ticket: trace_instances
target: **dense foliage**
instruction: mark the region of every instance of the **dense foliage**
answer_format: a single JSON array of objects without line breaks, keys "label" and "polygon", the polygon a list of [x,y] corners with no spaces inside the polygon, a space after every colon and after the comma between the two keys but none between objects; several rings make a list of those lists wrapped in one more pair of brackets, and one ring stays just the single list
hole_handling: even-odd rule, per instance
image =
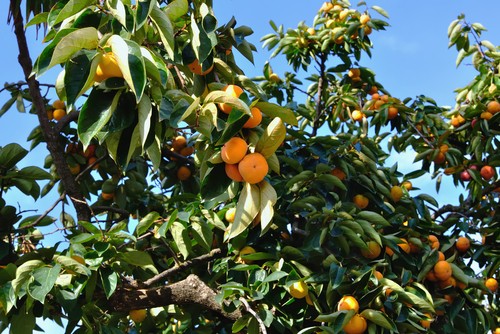
[{"label": "dense foliage", "polygon": [[[375,71],[362,65],[363,57],[371,56],[371,33],[384,33],[387,15],[382,8],[361,3],[354,7],[346,0],[323,3],[310,27],[302,23],[288,30],[271,22],[273,32],[261,38],[266,48],[289,62],[292,71],[280,78],[266,62],[261,78],[248,78],[235,61],[236,52],[252,62],[256,48],[245,39],[253,30],[234,21],[218,22],[210,0],[138,1],[105,0],[27,1],[23,12],[19,1],[11,0],[10,15],[20,50],[19,61],[26,76],[24,82],[7,84],[2,92],[12,96],[0,111],[1,116],[14,105],[37,115],[40,124],[30,133],[31,148],[46,144],[49,153],[41,166],[16,167],[30,151],[15,142],[0,148],[0,288],[0,323],[14,333],[31,333],[40,317],[51,319],[65,328],[66,333],[365,333],[484,333],[499,327],[498,288],[500,241],[498,202],[498,141],[500,105],[500,49],[480,36],[485,28],[460,16],[449,26],[449,46],[458,49],[457,66],[466,58],[478,72],[469,85],[457,90],[456,105],[449,110],[437,105],[431,97],[404,98],[392,96],[376,78]],[[442,178],[454,178],[459,205],[444,204],[415,189],[421,176],[434,178],[439,189]],[[32,217],[2,197],[14,187],[32,198],[53,197],[55,205]],[[43,29],[45,48],[32,64],[24,28]],[[388,165],[389,156],[415,151],[414,172],[400,173],[398,164]],[[60,67],[52,99],[42,95],[39,82],[45,72]],[[58,234],[60,243],[44,245],[44,233]],[[34,16],[25,24],[22,12]]]}]

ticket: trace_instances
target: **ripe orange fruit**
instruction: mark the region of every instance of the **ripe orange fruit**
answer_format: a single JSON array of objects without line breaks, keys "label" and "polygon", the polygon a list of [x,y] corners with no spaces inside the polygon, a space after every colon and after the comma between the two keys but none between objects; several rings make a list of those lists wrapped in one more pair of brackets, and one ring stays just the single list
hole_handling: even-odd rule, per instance
[{"label": "ripe orange fruit", "polygon": [[[495,176],[495,170],[492,166],[486,165],[482,167],[480,171],[480,175],[484,178],[483,179],[488,181],[489,180],[493,177]],[[55,119],[55,116],[54,117]]]},{"label": "ripe orange fruit", "polygon": [[114,197],[114,193],[110,193],[102,192],[101,195],[102,199],[108,201],[108,200],[112,200]]},{"label": "ripe orange fruit", "polygon": [[500,112],[500,103],[498,101],[492,100],[494,101],[490,101],[487,105],[487,109],[486,111],[492,114],[494,114],[498,112]]},{"label": "ripe orange fruit", "polygon": [[362,120],[365,116],[365,115],[362,111],[358,110],[354,110],[352,113],[352,118],[353,120],[358,122]]},{"label": "ripe orange fruit", "polygon": [[343,170],[338,167],[336,167],[331,171],[331,175],[335,176],[342,181],[343,179],[344,181],[346,177],[346,173]]},{"label": "ripe orange fruit", "polygon": [[176,136],[172,141],[172,148],[173,148],[175,152],[179,152],[184,148],[187,146],[187,140],[184,136],[180,135],[178,136]]},{"label": "ripe orange fruit", "polygon": [[[278,74],[274,73],[271,73],[269,76],[269,80],[274,83],[279,83],[281,80]],[[315,32],[314,28],[308,28],[307,31],[309,34],[314,35],[315,33]]]},{"label": "ripe orange fruit", "polygon": [[470,240],[466,237],[459,237],[456,241],[455,245],[458,251],[462,253],[465,253],[470,247]]},{"label": "ripe orange fruit", "polygon": [[182,155],[186,157],[187,157],[193,154],[194,152],[194,147],[192,146],[187,146],[183,148],[178,152]]},{"label": "ripe orange fruit", "polygon": [[457,115],[452,116],[451,121],[451,125],[455,127],[459,127],[461,125],[465,123],[465,120],[463,116],[459,114]]},{"label": "ripe orange fruit", "polygon": [[490,120],[493,116],[493,114],[487,111],[480,113],[480,117],[481,119]]},{"label": "ripe orange fruit", "polygon": [[358,68],[351,68],[348,72],[348,76],[351,78],[361,77],[360,76],[360,69]]},{"label": "ripe orange fruit", "polygon": [[66,107],[64,102],[60,100],[56,100],[52,103],[52,107],[55,109],[65,109]]},{"label": "ripe orange fruit", "polygon": [[373,241],[368,241],[367,244],[368,248],[366,249],[361,249],[361,253],[364,257],[369,259],[373,259],[377,258],[380,254],[381,252],[381,248],[379,244],[377,242]]},{"label": "ripe orange fruit", "polygon": [[423,314],[428,318],[424,320],[425,319],[420,320],[420,322],[421,326],[428,329],[429,328],[430,328],[432,320],[432,316],[428,313]]},{"label": "ripe orange fruit", "polygon": [[232,207],[233,208],[229,208],[225,213],[225,216],[224,216],[227,222],[228,221],[230,223],[234,222],[235,215],[236,211],[236,208]]},{"label": "ripe orange fruit", "polygon": [[337,308],[338,311],[347,310],[353,310],[357,313],[359,310],[359,304],[357,300],[352,296],[343,296],[338,303]]},{"label": "ripe orange fruit", "polygon": [[401,187],[396,185],[395,185],[391,188],[390,193],[392,198],[394,202],[398,202],[403,196],[403,191]]},{"label": "ripe orange fruit", "polygon": [[89,158],[88,157],[87,164],[90,165],[95,164],[93,165],[92,169],[98,169],[99,165],[98,163],[94,164],[97,161],[97,157],[93,156]]},{"label": "ripe orange fruit", "polygon": [[365,196],[361,194],[358,194],[354,196],[353,201],[356,206],[360,209],[363,209],[367,207],[369,203],[369,199]]},{"label": "ripe orange fruit", "polygon": [[[228,85],[222,89],[226,92],[228,93],[232,96],[238,98],[243,93],[243,89],[240,87],[236,85]],[[232,108],[232,107],[224,103],[219,103],[219,107],[223,113],[229,114],[231,112]]]},{"label": "ripe orange fruit", "polygon": [[139,323],[145,320],[147,316],[147,311],[144,309],[140,309],[136,310],[131,310],[129,313],[129,315],[130,319],[134,321],[135,323]]},{"label": "ripe orange fruit", "polygon": [[380,280],[384,277],[382,273],[381,272],[376,270],[374,273],[374,276],[378,279],[376,280]]},{"label": "ripe orange fruit", "polygon": [[262,120],[262,112],[256,107],[252,107],[251,109],[252,117],[248,119],[246,123],[243,126],[243,128],[254,128],[260,124]]},{"label": "ripe orange fruit", "polygon": [[238,169],[238,164],[227,164],[226,162],[225,167],[225,171],[227,176],[232,180],[238,182],[242,182],[243,180],[243,178],[240,173]]},{"label": "ripe orange fruit", "polygon": [[426,278],[428,281],[435,282],[437,281],[437,279],[433,270],[431,270],[426,274]]},{"label": "ripe orange fruit", "polygon": [[188,180],[192,173],[189,167],[185,166],[180,166],[178,170],[177,171],[177,178],[181,181],[183,181]]},{"label": "ripe orange fruit", "polygon": [[194,61],[187,65],[190,71],[195,74],[200,75],[205,75],[209,73],[213,70],[214,66],[214,64],[212,64],[209,68],[204,71],[203,72],[202,66],[199,62],[195,57]]},{"label": "ripe orange fruit", "polygon": [[485,286],[493,293],[497,291],[499,285],[497,280],[493,278],[488,278],[485,282]]},{"label": "ripe orange fruit", "polygon": [[292,296],[293,297],[299,299],[306,297],[308,294],[308,287],[306,283],[302,281],[298,281],[294,283],[289,287],[289,291]]},{"label": "ripe orange fruit", "polygon": [[495,330],[494,334],[500,334],[500,327],[497,327]]},{"label": "ripe orange fruit", "polygon": [[437,164],[441,164],[445,162],[446,161],[446,157],[444,153],[440,151],[439,151],[435,158],[434,157],[434,162]]},{"label": "ripe orange fruit", "polygon": [[69,168],[72,175],[77,175],[79,174],[81,170],[81,166],[80,165],[76,163],[77,164],[70,165]]},{"label": "ripe orange fruit", "polygon": [[255,253],[256,251],[253,247],[249,246],[244,246],[239,252],[238,258],[237,258],[236,262],[241,263],[249,264],[253,263],[253,260],[245,259],[241,258],[241,256],[242,256]]},{"label": "ripe orange fruit", "polygon": [[446,259],[444,253],[440,251],[438,251],[438,261],[444,261]]},{"label": "ripe orange fruit", "polygon": [[267,174],[269,170],[269,167],[267,162],[263,155],[259,153],[252,153],[247,155],[240,161],[238,165],[238,169],[244,181],[253,184],[261,182]]},{"label": "ripe orange fruit", "polygon": [[430,245],[432,249],[439,249],[440,245],[440,243],[438,239],[435,235],[429,235],[428,238],[429,243],[430,241]]},{"label": "ripe orange fruit", "polygon": [[362,25],[366,25],[370,20],[370,16],[366,14],[362,14],[360,17],[360,22]]},{"label": "ripe orange fruit", "polygon": [[360,315],[359,314],[355,314],[350,320],[343,328],[344,332],[347,334],[361,334],[365,332],[367,328],[367,323],[365,319]]},{"label": "ripe orange fruit", "polygon": [[439,261],[435,264],[434,269],[434,274],[437,279],[441,281],[444,281],[451,277],[452,273],[452,268],[450,264],[446,261]]},{"label": "ripe orange fruit", "polygon": [[319,11],[328,12],[333,9],[333,4],[330,2],[324,2],[321,7]]},{"label": "ripe orange fruit", "polygon": [[401,186],[405,188],[408,192],[409,191],[412,189],[412,185],[411,181],[404,181]]},{"label": "ripe orange fruit", "polygon": [[55,109],[52,114],[54,119],[58,121],[60,120],[67,114],[65,109]]},{"label": "ripe orange fruit", "polygon": [[407,240],[403,238],[399,240],[403,241],[397,245],[401,248],[402,248],[405,253],[409,254],[411,250],[411,248]]},{"label": "ripe orange fruit", "polygon": [[388,108],[388,114],[387,119],[391,120],[397,117],[399,112],[398,108],[392,106]]},{"label": "ripe orange fruit", "polygon": [[450,147],[446,144],[441,144],[439,148],[440,152],[444,153],[448,152],[449,148]]},{"label": "ripe orange fruit", "polygon": [[444,289],[450,286],[455,287],[456,287],[456,281],[454,277],[451,277],[445,280],[440,281],[439,284],[438,284],[441,289]]},{"label": "ripe orange fruit", "polygon": [[245,156],[248,148],[247,144],[243,138],[237,137],[233,137],[224,144],[221,150],[221,157],[223,161],[229,164],[236,164],[240,162]]},{"label": "ripe orange fruit", "polygon": [[123,77],[122,72],[118,64],[115,54],[111,52],[108,52],[103,55],[96,69],[96,72],[94,78],[95,82],[100,82],[112,77]]}]

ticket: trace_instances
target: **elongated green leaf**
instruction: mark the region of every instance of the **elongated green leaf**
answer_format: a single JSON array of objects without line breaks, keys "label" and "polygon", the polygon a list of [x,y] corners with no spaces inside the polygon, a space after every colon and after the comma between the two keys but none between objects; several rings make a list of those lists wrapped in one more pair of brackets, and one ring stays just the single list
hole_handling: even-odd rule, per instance
[{"label": "elongated green leaf", "polygon": [[113,35],[109,38],[108,43],[116,57],[118,65],[126,82],[134,93],[137,101],[141,100],[146,84],[146,71],[144,62],[142,55],[140,46],[134,41],[125,39],[118,35]]},{"label": "elongated green leaf", "polygon": [[294,113],[289,109],[270,102],[266,102],[258,101],[254,106],[258,108],[266,115],[273,118],[278,117],[282,119],[282,121],[291,125],[296,126],[298,123],[297,119]]},{"label": "elongated green leaf", "polygon": [[384,313],[383,312],[371,309],[364,309],[360,314],[361,316],[377,325],[390,330],[394,331],[396,330],[396,326],[392,320]]},{"label": "elongated green leaf", "polygon": [[152,259],[150,255],[148,253],[140,251],[131,250],[120,254],[120,258],[129,263],[136,266],[146,266],[154,264]]},{"label": "elongated green leaf", "polygon": [[73,105],[77,98],[93,85],[93,78],[90,74],[95,72],[95,68],[97,67],[97,63],[93,64],[92,60],[98,52],[94,50],[82,50],[66,62],[64,72],[64,89],[66,97],[66,101],[68,105]]},{"label": "elongated green leaf", "polygon": [[261,229],[261,236],[269,229],[272,219],[274,215],[274,206],[277,200],[277,194],[274,188],[265,180],[259,183],[260,193],[260,199]]},{"label": "elongated green leaf", "polygon": [[137,2],[136,21],[136,30],[140,29],[146,22],[148,17],[150,13],[156,5],[156,2],[150,1],[151,0],[146,1],[142,0]]},{"label": "elongated green leaf", "polygon": [[54,261],[56,262],[66,269],[72,270],[74,272],[82,275],[89,276],[91,275],[91,272],[89,268],[88,268],[84,265],[70,257],[66,256],[58,255],[59,256],[54,256]]},{"label": "elongated green leaf", "polygon": [[361,211],[357,214],[357,218],[358,218],[369,221],[371,223],[379,226],[383,226],[385,227],[390,226],[390,224],[384,217],[377,213],[370,211]]},{"label": "elongated green leaf", "polygon": [[167,52],[168,56],[172,59],[174,59],[174,52],[175,46],[174,33],[173,26],[168,16],[158,7],[154,6],[153,10],[151,11],[150,16],[152,20],[159,32],[160,38]]},{"label": "elongated green leaf", "polygon": [[24,179],[41,180],[48,180],[52,179],[52,175],[39,167],[35,166],[27,166],[29,167],[25,167],[18,171],[18,177],[20,177]]},{"label": "elongated green leaf", "polygon": [[149,133],[151,129],[152,115],[152,108],[151,101],[147,95],[143,95],[141,99],[138,104],[138,108],[139,122],[138,122],[141,141],[143,148],[145,148],[146,141]]},{"label": "elongated green leaf", "polygon": [[174,222],[171,227],[171,232],[176,245],[179,250],[185,259],[187,259],[188,258],[191,251],[191,241],[188,235],[186,228],[182,224],[178,222]]},{"label": "elongated green leaf", "polygon": [[94,137],[106,124],[110,119],[117,104],[120,94],[115,91],[106,91],[98,89],[93,89],[84,105],[82,107],[79,115],[78,124],[78,134],[84,146],[84,150],[88,146]]},{"label": "elongated green leaf", "polygon": [[235,219],[231,226],[230,233],[229,231],[228,239],[234,238],[245,230],[252,222],[259,212],[260,208],[260,190],[258,186],[253,184],[245,183],[244,187],[241,192],[236,208]]},{"label": "elongated green leaf", "polygon": [[256,146],[255,151],[260,153],[266,158],[271,156],[281,144],[285,138],[286,134],[286,128],[283,122],[280,118],[276,117],[271,122],[268,126],[263,134],[260,138]]},{"label": "elongated green leaf", "polygon": [[29,285],[28,290],[29,293],[34,299],[44,303],[46,295],[51,291],[59,275],[61,266],[58,264],[53,267],[44,267],[36,269],[32,274],[33,280]]},{"label": "elongated green leaf", "polygon": [[151,212],[141,219],[136,228],[136,235],[139,236],[145,233],[151,226],[160,216],[159,213],[155,212]]},{"label": "elongated green leaf", "polygon": [[175,0],[171,2],[170,2],[164,10],[164,11],[168,17],[171,21],[174,21],[184,15],[187,14],[189,7],[188,8],[189,5],[187,0]]},{"label": "elongated green leaf", "polygon": [[82,49],[93,49],[97,48],[99,40],[98,31],[93,27],[86,27],[74,31],[63,37],[55,47],[50,63],[47,68],[49,68],[55,65],[65,62],[71,58],[75,53]]},{"label": "elongated green leaf", "polygon": [[118,281],[118,277],[117,273],[108,268],[104,268],[99,271],[99,273],[101,278],[101,282],[106,296],[109,299],[116,289]]},{"label": "elongated green leaf", "polygon": [[44,261],[38,260],[30,260],[25,262],[17,268],[16,273],[16,278],[12,282],[12,288],[17,292],[31,279],[33,271],[45,265]]}]

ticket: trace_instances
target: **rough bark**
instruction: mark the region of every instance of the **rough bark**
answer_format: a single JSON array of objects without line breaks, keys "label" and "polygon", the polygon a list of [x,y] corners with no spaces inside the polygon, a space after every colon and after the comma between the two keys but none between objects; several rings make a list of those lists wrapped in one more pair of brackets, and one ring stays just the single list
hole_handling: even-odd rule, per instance
[{"label": "rough bark", "polygon": [[10,5],[13,16],[14,32],[16,36],[19,52],[18,60],[23,70],[33,105],[36,111],[43,134],[57,171],[64,189],[74,205],[77,215],[78,220],[89,221],[91,217],[91,211],[80,191],[78,185],[67,164],[63,153],[65,149],[59,139],[59,133],[54,130],[54,128],[48,118],[45,106],[45,102],[40,90],[40,86],[34,75],[32,75],[33,64],[31,59],[24,29],[23,17],[19,7],[21,2],[11,0]]}]

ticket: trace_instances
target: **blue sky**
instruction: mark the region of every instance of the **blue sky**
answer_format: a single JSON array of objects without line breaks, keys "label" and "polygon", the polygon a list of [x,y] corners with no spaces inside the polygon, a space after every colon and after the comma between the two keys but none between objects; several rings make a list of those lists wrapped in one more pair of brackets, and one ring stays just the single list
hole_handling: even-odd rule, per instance
[{"label": "blue sky", "polygon": [[[454,105],[454,90],[467,84],[475,74],[472,68],[466,62],[459,68],[455,68],[456,50],[447,48],[447,27],[460,13],[464,13],[469,22],[480,22],[488,29],[483,36],[494,44],[499,44],[500,21],[498,15],[500,4],[499,0],[423,0],[417,1],[383,0],[373,1],[369,0],[368,5],[377,5],[385,9],[390,15],[389,24],[386,31],[374,32],[371,36],[374,46],[372,60],[366,57],[360,62],[365,66],[372,68],[376,73],[376,78],[392,95],[401,99],[422,94],[432,97],[441,105]],[[278,25],[283,24],[285,28],[295,28],[300,20],[310,25],[323,0],[301,0],[214,0],[214,10],[220,24],[225,24],[234,14],[239,25],[246,25],[253,28],[255,34],[248,39],[258,47],[258,53],[255,57],[255,66],[243,59],[239,64],[249,77],[262,74],[262,66],[270,54],[261,48],[260,37],[273,31],[268,23],[272,18]],[[0,63],[2,67],[0,74],[0,82],[16,82],[23,79],[22,71],[17,61],[17,46],[12,29],[5,24],[7,16],[8,1],[1,1],[0,32],[2,39],[3,50],[0,54]],[[36,123],[36,117],[32,115],[22,115],[13,109],[0,118],[0,147],[14,141],[29,149],[29,144],[25,139]],[[50,198],[45,198],[37,205],[30,199],[17,192],[11,192],[8,199],[19,203],[22,209],[40,208],[40,212],[53,203],[55,194]],[[33,61],[40,52],[43,46],[40,39],[35,39],[34,28],[28,31]],[[283,57],[269,60],[275,72],[281,75],[286,71],[291,71]],[[40,146],[23,164],[39,164],[45,156],[44,147]],[[435,195],[433,181],[420,183],[419,187],[431,195]],[[55,82],[56,71],[51,71],[40,78],[41,82],[51,83]],[[440,202],[446,201],[450,193],[457,194],[445,186],[438,197]],[[4,91],[0,96],[1,106],[10,96]],[[413,160],[412,156],[405,160],[409,163]],[[58,333],[51,329],[49,333]],[[53,326],[42,326],[48,329]]]}]

